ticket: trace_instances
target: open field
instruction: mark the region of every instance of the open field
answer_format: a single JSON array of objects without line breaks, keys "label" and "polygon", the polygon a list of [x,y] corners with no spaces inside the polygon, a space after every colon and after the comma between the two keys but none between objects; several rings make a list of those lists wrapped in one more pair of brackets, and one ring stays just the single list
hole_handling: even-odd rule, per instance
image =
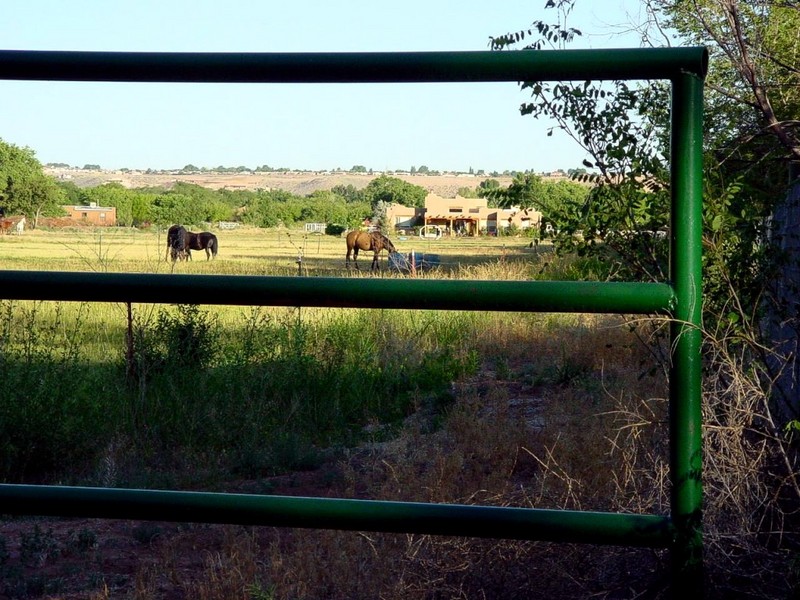
[{"label": "open field", "polygon": [[[652,358],[620,320],[580,315],[226,307],[133,307],[133,347],[126,353],[126,311],[122,304],[2,302],[0,405],[0,467],[4,481],[515,506],[652,512],[665,503],[665,380],[647,372]],[[593,594],[622,597],[662,589],[667,560],[662,551],[441,537],[87,519],[16,518],[0,521],[0,597],[77,599],[302,598],[540,597],[583,598]],[[0,269],[170,272],[174,265],[164,261],[164,230],[74,229],[32,231],[0,238]],[[292,231],[245,229],[218,232],[221,252],[214,261],[195,251],[193,261],[175,263],[174,273],[407,277],[394,273],[369,274],[370,255],[362,256],[360,273],[344,269],[344,238]],[[439,254],[443,266],[423,276],[486,279],[528,279],[555,273],[550,246],[530,247],[526,237],[425,240],[393,237],[400,251]],[[652,441],[642,451],[638,437]]]},{"label": "open field", "polygon": [[[669,510],[667,365],[664,338],[642,318],[634,327],[616,317],[510,313],[133,304],[130,319],[123,303],[0,302],[0,480],[4,482],[288,495],[660,514]],[[482,598],[666,598],[670,558],[665,550],[450,537],[120,520],[0,517],[0,597],[55,600],[155,599]],[[371,275],[364,255],[361,272],[345,270],[343,238],[292,231],[247,229],[219,231],[220,254],[214,261],[195,251],[193,262],[166,263],[163,229],[41,229],[0,238],[0,269],[103,271],[346,277],[409,277],[386,271]],[[525,237],[424,240],[392,236],[399,249],[440,255],[442,267],[418,276],[481,279],[591,279],[591,269],[575,257],[557,257],[548,244],[533,248]],[[788,597],[791,576],[753,578],[754,595],[731,595],[743,581],[736,562],[710,543],[706,566],[713,597]],[[727,514],[718,507],[710,513],[709,539],[731,539]]]},{"label": "open field", "polygon": [[[69,228],[26,230],[22,236],[10,235],[0,236],[0,269],[25,269],[160,273],[172,271],[172,264],[165,261],[166,230],[157,228],[142,230],[123,228]],[[345,266],[345,238],[316,234],[307,234],[300,230],[240,228],[234,230],[212,230],[219,239],[219,254],[215,260],[207,262],[205,252],[193,252],[193,261],[176,263],[173,272],[180,273],[280,275],[348,276]],[[503,262],[515,263],[534,268],[549,252],[549,246],[543,245],[535,249],[529,247],[531,241],[527,238],[501,237],[423,239],[416,237],[392,236],[399,253],[418,252],[439,255],[441,267],[435,276],[454,277],[461,271],[476,278],[482,278],[478,272],[470,274],[468,270]],[[359,257],[359,264],[364,274],[369,272],[372,254],[362,252]],[[386,274],[387,259],[385,252],[381,258],[382,270]],[[301,270],[298,265],[298,257],[302,257]],[[512,273],[507,278],[520,278]]]}]

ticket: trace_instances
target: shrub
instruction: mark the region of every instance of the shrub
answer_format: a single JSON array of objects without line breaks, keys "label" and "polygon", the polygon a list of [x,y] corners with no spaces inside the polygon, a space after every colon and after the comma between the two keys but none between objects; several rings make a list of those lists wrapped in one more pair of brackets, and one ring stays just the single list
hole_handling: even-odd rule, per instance
[{"label": "shrub", "polygon": [[345,232],[347,228],[345,226],[336,224],[330,223],[326,225],[325,234],[333,236],[341,236],[341,234]]}]

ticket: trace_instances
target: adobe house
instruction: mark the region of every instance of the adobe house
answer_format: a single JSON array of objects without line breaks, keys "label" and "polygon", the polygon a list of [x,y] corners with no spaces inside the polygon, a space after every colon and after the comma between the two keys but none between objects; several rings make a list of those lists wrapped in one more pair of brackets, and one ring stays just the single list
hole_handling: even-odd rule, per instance
[{"label": "adobe house", "polygon": [[116,223],[116,207],[98,207],[95,202],[87,206],[63,206],[64,210],[68,213],[68,218],[72,220],[94,225],[103,226],[114,226]]},{"label": "adobe house", "polygon": [[408,207],[394,203],[388,207],[386,213],[387,226],[396,229],[408,229],[418,226],[437,226],[450,235],[462,234],[476,237],[481,232],[492,234],[513,225],[520,229],[524,229],[540,225],[542,214],[534,209],[521,209],[517,208],[501,209],[488,207],[486,198],[464,198],[458,195],[454,198],[443,198],[430,192],[426,197],[424,208]]}]

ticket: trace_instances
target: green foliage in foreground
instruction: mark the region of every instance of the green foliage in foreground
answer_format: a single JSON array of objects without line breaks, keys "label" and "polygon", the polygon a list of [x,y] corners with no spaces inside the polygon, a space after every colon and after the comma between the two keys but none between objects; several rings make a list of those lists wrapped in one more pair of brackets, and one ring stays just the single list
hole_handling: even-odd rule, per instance
[{"label": "green foliage in foreground", "polygon": [[81,483],[143,486],[212,481],[231,476],[253,477],[317,465],[321,450],[359,443],[368,424],[391,428],[419,407],[440,411],[448,402],[450,382],[477,369],[476,354],[459,341],[466,317],[423,318],[412,323],[400,313],[377,311],[328,312],[323,319],[309,323],[299,311],[253,309],[239,326],[222,328],[213,316],[195,306],[165,307],[146,316],[134,309],[132,345],[124,346],[122,330],[108,333],[118,349],[104,361],[82,355],[86,337],[96,334],[83,316],[71,324],[60,311],[43,316],[43,303],[4,303],[0,351],[0,481],[69,481]]}]

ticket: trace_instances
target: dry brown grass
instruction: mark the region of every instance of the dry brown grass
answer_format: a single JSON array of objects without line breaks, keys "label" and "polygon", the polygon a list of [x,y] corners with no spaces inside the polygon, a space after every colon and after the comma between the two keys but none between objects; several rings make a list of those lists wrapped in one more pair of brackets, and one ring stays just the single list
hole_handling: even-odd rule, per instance
[{"label": "dry brown grass", "polygon": [[[666,382],[662,369],[651,370],[652,354],[624,324],[601,316],[499,315],[476,335],[483,362],[478,375],[453,383],[453,401],[443,418],[422,410],[408,419],[398,435],[350,450],[325,467],[330,475],[324,487],[302,486],[292,493],[395,500],[666,514],[669,509]],[[181,526],[156,538],[124,597],[144,600],[154,598],[256,598],[293,599],[340,598],[663,598],[668,597],[668,552],[644,549],[415,535],[214,526]],[[789,518],[774,501],[766,472],[781,473],[771,441],[755,434],[766,417],[756,383],[733,358],[726,357],[730,368],[706,379],[705,540],[709,598],[789,597],[793,574],[788,552],[769,545],[769,529],[789,532]],[[84,598],[120,597],[121,590],[105,587]]]},{"label": "dry brown grass", "polygon": [[[597,318],[561,324],[561,336],[547,335],[546,315],[537,322],[521,320],[507,329],[508,336],[485,335],[484,347],[499,363],[485,365],[480,377],[456,383],[456,400],[438,430],[423,418],[410,419],[399,438],[360,449],[342,463],[341,495],[413,501],[467,503],[667,514],[669,498],[666,382],[661,371],[642,368],[652,363],[652,354],[626,329]],[[668,598],[668,557],[665,551],[428,536],[293,530],[276,532],[259,555],[271,566],[263,576],[273,598],[588,598]],[[789,553],[768,542],[785,532],[791,517],[772,494],[771,480],[784,472],[783,489],[797,490],[787,457],[775,449],[776,440],[758,434],[769,417],[763,390],[735,356],[717,357],[716,364],[729,365],[707,379],[705,405],[707,598],[757,597],[780,598],[791,592],[794,579]],[[519,379],[537,382],[527,389],[519,387]],[[528,393],[528,404],[516,402]]]},{"label": "dry brown grass", "polygon": [[[334,173],[312,172],[207,173],[187,174],[163,174],[157,173],[84,170],[45,168],[45,173],[55,177],[66,176],[79,187],[94,187],[110,182],[118,182],[126,187],[167,187],[177,182],[200,185],[212,189],[244,189],[253,191],[259,189],[279,189],[300,195],[307,195],[319,190],[329,190],[336,186],[352,186],[359,190],[365,188],[378,174],[340,172]],[[466,175],[420,175],[396,174],[391,175],[444,197],[452,198],[461,187],[475,188],[483,179]],[[502,186],[508,186],[513,179],[508,176],[493,177]]]},{"label": "dry brown grass", "polygon": [[[354,449],[338,464],[334,495],[393,500],[596,510],[652,510],[664,502],[657,492],[658,502],[630,496],[632,484],[618,473],[625,456],[615,432],[620,404],[632,403],[639,394],[647,394],[656,406],[665,384],[652,378],[628,387],[645,351],[625,329],[603,319],[570,318],[560,326],[571,334],[554,338],[547,327],[555,317],[519,317],[514,326],[482,340],[487,356],[502,356],[502,364],[488,359],[480,375],[454,384],[454,402],[441,422],[421,413],[409,419],[397,437]],[[641,592],[657,598],[664,590],[665,553],[648,550],[417,535],[295,530],[230,529],[220,550],[208,551],[200,574],[182,571],[177,558],[161,560],[158,573],[145,566],[141,581],[168,578],[189,597],[216,599],[240,597],[309,599],[314,598],[431,598],[632,597]],[[144,591],[135,598],[154,597]]]}]

